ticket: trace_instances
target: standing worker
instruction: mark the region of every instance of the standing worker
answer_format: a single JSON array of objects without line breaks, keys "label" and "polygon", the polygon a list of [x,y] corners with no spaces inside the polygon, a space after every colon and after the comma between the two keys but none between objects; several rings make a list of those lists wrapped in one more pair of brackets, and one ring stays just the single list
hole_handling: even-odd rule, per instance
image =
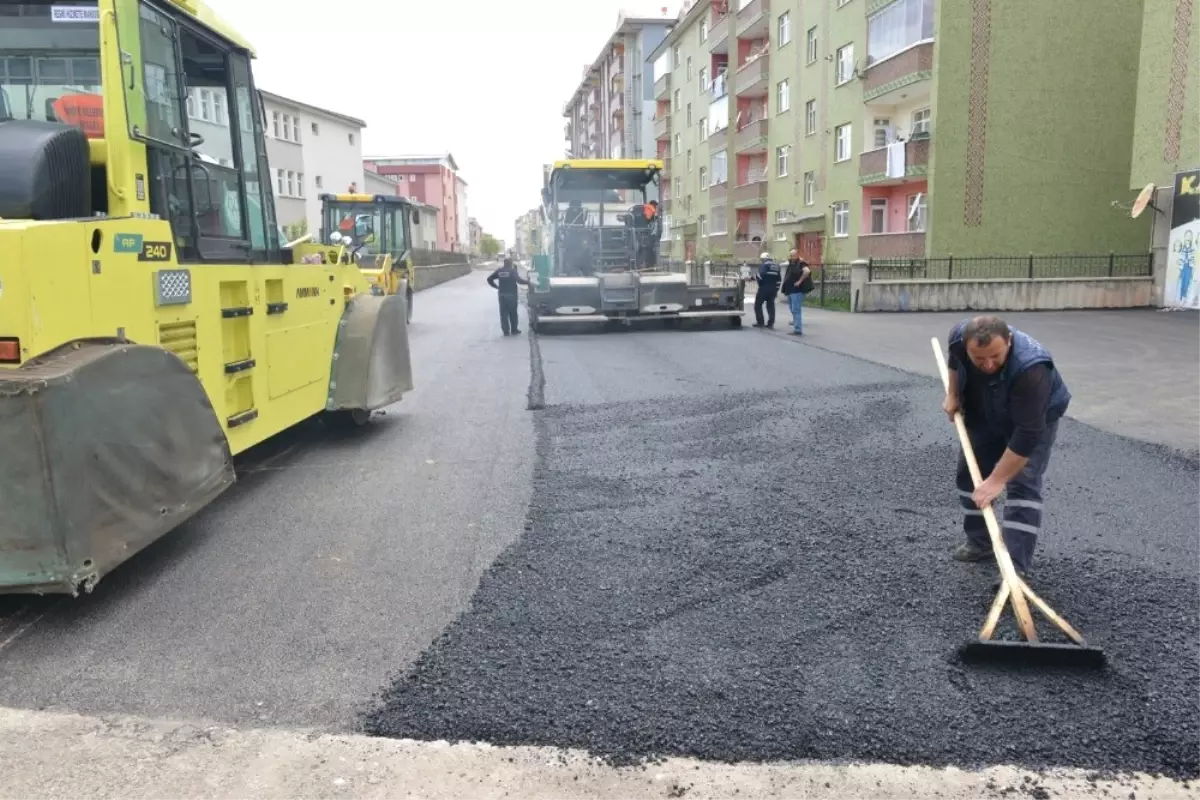
[{"label": "standing worker", "polygon": [[511,257],[505,257],[503,264],[487,277],[487,281],[489,285],[498,290],[498,296],[501,326],[504,336],[519,335],[518,306],[519,299],[518,285],[529,285],[529,281],[521,276]]},{"label": "standing worker", "polygon": [[781,274],[780,267],[773,260],[769,253],[763,251],[760,255],[761,262],[758,275],[754,279],[759,285],[755,296],[754,307],[756,320],[754,327],[764,327],[763,310],[763,305],[766,304],[768,313],[766,327],[773,329],[776,315],[775,298],[780,286]]},{"label": "standing worker", "polygon": [[992,546],[981,510],[992,504],[1007,487],[1002,527],[1004,540],[1018,574],[1024,577],[1030,570],[1043,515],[1043,481],[1059,423],[1072,398],[1049,352],[1039,342],[995,316],[979,316],[956,324],[949,335],[950,387],[942,408],[952,418],[961,409],[983,481],[975,488],[964,455],[959,456],[956,484],[964,515],[965,540],[951,554],[959,561],[976,562],[993,558]]},{"label": "standing worker", "polygon": [[806,261],[800,257],[796,248],[790,251],[782,289],[783,293],[788,297],[790,309],[792,315],[793,335],[802,335],[802,312],[805,299],[807,295],[814,287],[810,269]]}]

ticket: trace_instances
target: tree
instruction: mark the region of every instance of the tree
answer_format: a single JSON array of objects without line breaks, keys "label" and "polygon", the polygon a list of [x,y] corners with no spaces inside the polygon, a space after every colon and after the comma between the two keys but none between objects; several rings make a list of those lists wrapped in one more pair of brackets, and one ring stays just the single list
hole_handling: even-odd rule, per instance
[{"label": "tree", "polygon": [[480,238],[480,250],[483,255],[490,258],[496,256],[500,251],[500,246],[498,241],[491,234],[483,233]]}]

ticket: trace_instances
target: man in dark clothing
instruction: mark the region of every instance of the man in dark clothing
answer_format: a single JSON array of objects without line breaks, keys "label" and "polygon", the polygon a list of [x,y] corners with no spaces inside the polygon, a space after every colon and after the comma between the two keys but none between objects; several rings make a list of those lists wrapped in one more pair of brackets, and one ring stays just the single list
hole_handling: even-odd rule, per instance
[{"label": "man in dark clothing", "polygon": [[994,316],[981,316],[955,324],[949,336],[950,387],[942,409],[952,418],[961,409],[984,481],[975,488],[963,454],[959,456],[956,484],[963,511],[965,540],[952,554],[956,560],[974,562],[994,557],[981,510],[994,502],[1007,489],[1002,525],[1003,538],[1018,574],[1025,576],[1030,569],[1043,515],[1043,480],[1060,421],[1072,398],[1050,354],[1039,342]]},{"label": "man in dark clothing", "polygon": [[529,281],[521,276],[514,264],[511,257],[506,257],[502,265],[487,277],[488,284],[498,290],[500,316],[502,331],[505,336],[520,334],[518,318],[518,285],[529,285]]},{"label": "man in dark clothing", "polygon": [[763,252],[760,256],[761,262],[758,275],[753,279],[759,284],[755,297],[754,306],[756,321],[754,327],[764,327],[763,306],[766,305],[768,314],[765,327],[770,328],[774,327],[776,313],[775,304],[775,297],[779,290],[781,275],[780,267],[774,262],[769,253]]},{"label": "man in dark clothing", "polygon": [[788,297],[792,318],[793,328],[792,335],[802,335],[802,314],[803,304],[807,293],[813,290],[813,282],[808,264],[798,255],[798,251],[794,249],[790,252],[782,288],[783,294]]}]

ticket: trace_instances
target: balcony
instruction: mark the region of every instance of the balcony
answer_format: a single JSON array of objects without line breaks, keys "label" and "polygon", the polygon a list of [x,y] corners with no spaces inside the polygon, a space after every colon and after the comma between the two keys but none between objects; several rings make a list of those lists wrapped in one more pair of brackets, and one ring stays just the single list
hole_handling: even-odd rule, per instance
[{"label": "balcony", "polygon": [[656,141],[660,141],[669,140],[671,135],[671,124],[670,126],[671,115],[668,114],[662,117],[654,119],[653,126],[653,133]]},{"label": "balcony", "polygon": [[924,231],[891,233],[865,234],[858,236],[858,257],[862,259],[922,258],[926,257],[926,240]]},{"label": "balcony", "polygon": [[752,0],[736,13],[736,38],[741,39],[755,39],[764,38],[770,33],[770,12],[768,0]]},{"label": "balcony", "polygon": [[762,231],[737,234],[732,252],[736,260],[757,261],[763,250],[767,249],[766,230]]},{"label": "balcony", "polygon": [[900,98],[901,90],[906,90],[906,101],[910,101],[930,92],[933,64],[933,42],[928,42],[909,48],[870,65],[863,76],[863,99],[866,104],[894,105]]},{"label": "balcony", "polygon": [[732,14],[727,13],[712,22],[709,32],[708,39],[709,52],[715,54],[724,54],[729,52],[729,44]]},{"label": "balcony", "polygon": [[735,208],[741,209],[748,208],[765,208],[767,203],[768,183],[765,176],[750,175],[747,183],[737,186],[733,191],[733,199]]},{"label": "balcony", "polygon": [[750,122],[737,131],[734,140],[735,153],[740,154],[765,153],[767,149],[767,141],[768,121],[764,118]]},{"label": "balcony", "polygon": [[887,148],[881,148],[863,153],[860,157],[859,184],[864,186],[871,185],[893,185],[903,183],[908,179],[927,176],[931,142],[928,137],[905,142],[905,168],[903,177],[888,178],[887,173]]},{"label": "balcony", "polygon": [[615,116],[619,114],[623,114],[625,109],[624,98],[622,94],[614,94],[610,99],[609,103],[610,107],[610,113]]},{"label": "balcony", "polygon": [[762,54],[740,66],[735,76],[735,95],[742,97],[750,96],[754,97],[761,96],[766,97],[769,93],[769,55]]},{"label": "balcony", "polygon": [[663,100],[669,97],[671,85],[671,75],[668,73],[657,78],[653,86],[653,99],[658,100]]},{"label": "balcony", "polygon": [[726,148],[728,140],[728,128],[727,126],[713,132],[708,136],[707,141],[710,153],[719,151]]},{"label": "balcony", "polygon": [[620,96],[624,90],[624,77],[622,73],[617,73],[611,76],[609,87],[611,96]]},{"label": "balcony", "polygon": [[708,188],[709,198],[711,206],[718,206],[723,205],[727,202],[728,196],[728,186],[727,181],[715,184],[711,184]]}]

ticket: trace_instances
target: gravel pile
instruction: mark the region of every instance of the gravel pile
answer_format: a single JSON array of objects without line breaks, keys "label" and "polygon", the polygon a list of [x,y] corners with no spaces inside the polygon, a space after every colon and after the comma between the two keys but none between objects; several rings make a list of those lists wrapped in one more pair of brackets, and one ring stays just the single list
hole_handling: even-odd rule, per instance
[{"label": "gravel pile", "polygon": [[[958,564],[947,556],[960,537],[953,488],[956,437],[921,379],[890,385],[827,387],[805,393],[738,393],[587,406],[552,406],[538,413],[538,463],[527,531],[487,572],[470,607],[385,693],[363,728],[379,736],[579,747],[622,764],[665,754],[719,760],[811,759],[970,766],[1002,763],[1200,776],[1200,695],[1196,463],[1066,421],[1051,468],[1047,522],[1032,585],[1110,658],[1108,672],[1027,671],[959,665],[954,650],[977,632],[992,599],[993,567]],[[757,414],[769,414],[780,422],[750,427]],[[1047,639],[1054,627],[1035,614]]]}]

